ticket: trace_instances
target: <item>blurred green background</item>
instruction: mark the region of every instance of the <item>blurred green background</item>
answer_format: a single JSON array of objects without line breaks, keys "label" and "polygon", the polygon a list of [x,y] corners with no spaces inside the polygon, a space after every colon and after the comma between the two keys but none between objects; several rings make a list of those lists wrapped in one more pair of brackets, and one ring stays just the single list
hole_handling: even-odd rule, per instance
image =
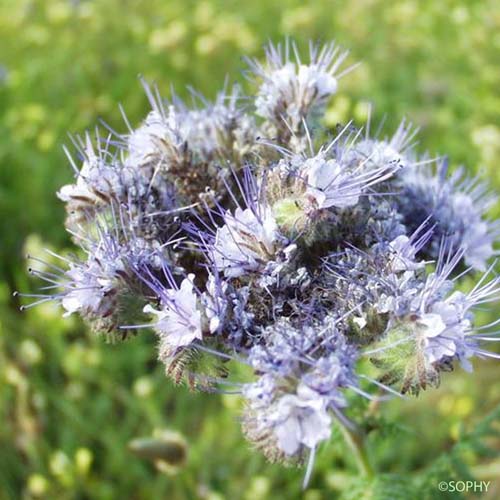
[{"label": "blurred green background", "polygon": [[[269,464],[242,439],[237,418],[239,401],[231,396],[192,394],[185,388],[174,388],[155,359],[154,337],[147,333],[120,345],[106,345],[101,338],[92,338],[75,318],[63,320],[57,307],[43,306],[21,314],[11,290],[34,287],[26,276],[24,254],[48,247],[59,251],[72,246],[63,228],[64,212],[54,192],[73,177],[60,146],[68,141],[67,132],[82,133],[102,119],[118,130],[125,130],[117,105],[122,103],[132,124],[138,124],[149,109],[137,75],[156,81],[167,97],[171,86],[183,97],[189,83],[211,98],[222,85],[227,73],[241,80],[242,55],[260,56],[262,44],[291,34],[299,43],[334,39],[351,50],[350,62],[362,61],[362,66],[345,78],[327,113],[327,126],[353,118],[364,120],[369,101],[375,105],[375,120],[386,114],[389,133],[405,115],[421,127],[420,150],[450,154],[453,165],[464,163],[500,191],[500,12],[497,1],[405,0],[319,0],[312,2],[288,0],[255,0],[251,3],[226,0],[71,0],[0,0],[0,499],[39,498],[62,499],[247,499],[304,498],[312,500],[336,498],[345,471],[354,470],[342,444],[326,446],[320,451],[309,491],[299,493],[303,471]],[[399,481],[424,468],[453,446],[463,429],[470,429],[500,401],[499,366],[493,361],[481,363],[473,377],[458,373],[447,375],[441,387],[410,402],[390,401],[380,409],[384,417],[399,423],[371,437],[371,451],[378,468]],[[166,427],[183,433],[190,451],[186,466],[172,476],[127,451],[127,442]],[[466,459],[481,477],[493,481],[486,498],[500,498],[500,461],[472,453]],[[440,498],[438,489],[431,490],[430,498]]]}]

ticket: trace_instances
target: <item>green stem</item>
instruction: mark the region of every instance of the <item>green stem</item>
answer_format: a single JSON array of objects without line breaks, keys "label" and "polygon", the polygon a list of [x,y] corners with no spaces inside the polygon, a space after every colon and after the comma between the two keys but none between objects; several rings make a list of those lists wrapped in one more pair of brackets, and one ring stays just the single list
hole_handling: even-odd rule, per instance
[{"label": "green stem", "polygon": [[365,434],[359,429],[351,429],[349,428],[341,422],[339,422],[345,440],[351,449],[356,460],[359,470],[362,475],[370,478],[374,476],[374,470],[369,459],[366,445]]}]

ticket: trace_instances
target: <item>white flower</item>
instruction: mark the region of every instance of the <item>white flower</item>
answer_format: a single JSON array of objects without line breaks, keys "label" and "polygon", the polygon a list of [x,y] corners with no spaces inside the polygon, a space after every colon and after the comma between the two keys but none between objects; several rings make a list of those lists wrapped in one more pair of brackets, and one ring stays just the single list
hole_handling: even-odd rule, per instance
[{"label": "white flower", "polygon": [[316,64],[308,66],[302,65],[296,66],[293,62],[288,62],[282,67],[268,73],[264,82],[259,89],[256,100],[256,111],[258,115],[268,119],[276,119],[282,106],[286,112],[293,123],[300,122],[301,117],[314,107],[315,103],[319,104],[337,91],[338,84],[336,78],[323,68]]},{"label": "white flower", "polygon": [[203,300],[205,308],[205,313],[208,320],[210,333],[214,334],[220,329],[227,311],[227,300],[225,296],[228,284],[218,279],[211,273],[209,273],[206,287],[206,291],[203,295]]},{"label": "white flower", "polygon": [[102,200],[95,194],[98,192],[100,196],[112,194],[119,195],[123,190],[120,175],[119,167],[114,165],[108,165],[100,155],[96,154],[89,135],[87,135],[83,153],[84,155],[84,160],[75,183],[63,186],[57,193],[58,198],[65,202],[69,202],[73,200],[81,202],[85,200],[89,202],[98,203]]},{"label": "white flower", "polygon": [[273,119],[275,116],[282,100],[289,94],[295,74],[293,63],[287,63],[286,65],[269,74],[269,78],[264,81],[260,88],[255,101],[256,111],[257,115],[267,119]]},{"label": "white flower", "polygon": [[263,207],[256,213],[250,209],[236,208],[234,215],[227,211],[225,218],[225,225],[217,229],[214,247],[214,260],[218,270],[223,271],[226,277],[231,278],[240,276],[247,272],[255,271],[265,267],[266,262],[272,260],[276,250],[276,244],[279,237],[278,227],[269,207]]},{"label": "white flower", "polygon": [[367,324],[366,318],[363,316],[353,316],[352,322],[353,322],[361,331]]},{"label": "white flower", "polygon": [[75,312],[80,312],[81,314],[106,315],[113,311],[114,304],[113,299],[117,285],[117,271],[124,271],[123,261],[116,255],[108,256],[108,250],[104,245],[93,249],[93,255],[84,263],[73,265],[65,274],[64,293],[61,301],[63,307],[66,311],[65,318]]},{"label": "white flower", "polygon": [[328,72],[322,67],[317,64],[312,64],[310,65],[300,65],[297,78],[298,83],[298,87],[302,90],[303,94],[313,91],[321,98],[327,96],[332,95],[337,91],[338,85],[337,79]]},{"label": "white flower", "polygon": [[66,317],[75,312],[92,312],[97,313],[101,307],[104,296],[103,289],[101,286],[89,271],[79,267],[76,267],[66,272],[66,276],[70,281],[70,285],[67,289],[68,291],[64,296],[62,300],[62,306],[66,311],[63,316]]},{"label": "white flower", "polygon": [[391,253],[388,258],[390,269],[394,272],[400,272],[413,271],[421,268],[425,266],[425,262],[417,262],[415,259],[418,250],[412,243],[409,237],[405,235],[400,235],[390,242],[389,245]]},{"label": "white flower", "polygon": [[457,357],[466,369],[469,365],[466,358],[473,355],[473,350],[469,349],[467,338],[471,330],[471,323],[466,311],[467,305],[467,298],[462,292],[455,292],[445,300],[436,302],[429,308],[429,312],[424,314],[418,321],[421,332],[424,336],[425,353],[427,360],[431,363],[439,362],[447,358]]},{"label": "white flower", "polygon": [[317,114],[323,110],[329,97],[337,91],[338,85],[337,70],[347,56],[346,52],[340,53],[333,43],[320,48],[311,45],[308,63],[304,64],[299,57],[295,46],[292,46],[296,56],[293,61],[289,56],[290,47],[287,42],[284,52],[280,46],[269,45],[266,51],[266,63],[263,65],[255,61],[249,61],[253,71],[262,81],[257,93],[255,102],[257,115],[281,125],[284,119],[293,129],[300,125],[303,119],[307,119],[312,114]]},{"label": "white flower", "polygon": [[166,302],[161,310],[156,310],[150,305],[144,306],[144,312],[155,314],[157,318],[154,328],[159,335],[161,340],[160,351],[164,349],[169,350],[173,348],[186,346],[197,339],[202,339],[202,328],[201,313],[197,307],[198,299],[197,295],[193,290],[193,283],[194,275],[190,274],[182,282],[179,289],[175,290],[169,290],[167,293]]},{"label": "white flower", "polygon": [[318,155],[305,161],[302,170],[302,174],[307,183],[307,194],[313,198],[320,209],[333,207],[342,208],[349,207],[357,204],[362,193],[361,184],[340,165],[336,160],[332,159],[328,160],[321,155]]},{"label": "white flower", "polygon": [[303,384],[299,384],[296,395],[286,394],[278,400],[269,416],[270,421],[274,427],[274,431],[280,448],[288,455],[293,455],[299,451],[302,445],[313,450],[319,442],[330,438],[332,419],[326,409],[327,401],[316,392]]},{"label": "white flower", "polygon": [[153,162],[155,167],[166,159],[169,152],[169,146],[174,145],[179,145],[182,141],[178,134],[179,128],[179,119],[175,109],[171,106],[165,116],[156,111],[151,111],[141,126],[132,132],[128,138],[128,156],[125,160],[125,165],[129,167],[136,168]]},{"label": "white flower", "polygon": [[384,140],[378,141],[371,139],[364,139],[353,146],[347,153],[346,161],[355,161],[358,163],[366,163],[366,165],[374,168],[381,167],[391,164],[399,164],[404,165],[406,161],[402,154],[395,149],[392,144]]}]

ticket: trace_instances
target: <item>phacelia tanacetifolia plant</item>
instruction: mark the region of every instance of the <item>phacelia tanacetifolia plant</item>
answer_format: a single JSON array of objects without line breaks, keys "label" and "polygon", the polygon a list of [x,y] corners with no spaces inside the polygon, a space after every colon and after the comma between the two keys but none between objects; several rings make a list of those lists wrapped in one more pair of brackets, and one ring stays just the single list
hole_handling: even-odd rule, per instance
[{"label": "phacelia tanacetifolia plant", "polygon": [[[493,270],[494,244],[500,225],[486,216],[494,199],[482,183],[459,170],[449,172],[447,158],[418,156],[413,145],[417,130],[403,120],[391,138],[371,134],[369,122],[364,128],[348,123],[330,131],[322,127],[322,116],[342,77],[353,68],[344,65],[347,54],[331,43],[322,47],[310,45],[308,57],[302,57],[293,43],[282,46],[268,46],[264,62],[249,60],[249,78],[256,94],[244,95],[239,87],[226,87],[212,103],[196,95],[198,106],[190,107],[176,97],[165,102],[155,89],[143,83],[152,108],[141,125],[124,133],[108,132],[75,140],[77,155],[67,154],[75,173],[75,183],[63,187],[57,195],[67,206],[66,227],[81,250],[78,257],[30,271],[46,282],[34,304],[57,299],[67,315],[77,313],[96,331],[120,339],[148,327],[157,334],[160,359],[175,382],[185,381],[193,388],[238,393],[245,402],[241,421],[245,436],[271,460],[308,465],[308,479],[318,446],[329,440],[333,426],[339,426],[352,446],[363,473],[372,469],[362,445],[363,422],[356,422],[349,411],[358,399],[378,400],[413,394],[438,384],[442,373],[457,364],[470,372],[474,358],[499,357],[484,345],[498,339],[494,324],[476,325],[474,310],[500,297],[500,283]],[[475,286],[467,290],[461,283],[466,273],[477,277]],[[247,380],[230,376],[233,370],[253,375]]]}]

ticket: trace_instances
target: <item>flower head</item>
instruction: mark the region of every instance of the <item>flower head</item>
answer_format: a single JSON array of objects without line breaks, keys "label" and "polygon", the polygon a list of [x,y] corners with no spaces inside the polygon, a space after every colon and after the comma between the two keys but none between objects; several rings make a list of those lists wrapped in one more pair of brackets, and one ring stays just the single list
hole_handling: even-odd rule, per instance
[{"label": "flower head", "polygon": [[[123,134],[110,130],[106,137],[76,139],[77,159],[68,154],[76,180],[57,193],[68,209],[67,228],[82,257],[59,257],[63,265],[50,264],[32,272],[45,282],[32,305],[50,300],[59,300],[65,315],[80,314],[95,330],[122,335],[144,328],[153,329],[159,340],[159,356],[175,383],[185,380],[191,388],[242,394],[245,404],[242,421],[245,435],[271,459],[301,464],[308,454],[308,478],[317,448],[330,438],[335,423],[353,429],[357,426],[346,416],[358,413],[350,405],[355,395],[378,401],[359,381],[367,381],[390,394],[415,393],[439,382],[442,373],[457,364],[470,371],[472,358],[500,358],[483,347],[485,343],[500,340],[493,328],[499,320],[478,327],[477,308],[500,298],[500,279],[488,264],[500,226],[486,217],[494,200],[482,182],[464,176],[462,168],[449,173],[447,160],[416,156],[413,142],[417,130],[403,120],[391,137],[370,134],[370,123],[358,129],[351,122],[327,132],[319,120],[345,71],[339,69],[347,55],[331,43],[321,48],[310,44],[308,60],[301,60],[298,49],[287,41],[284,46],[268,46],[265,63],[249,62],[258,83],[256,95],[243,97],[238,87],[224,87],[212,103],[191,90],[194,105],[187,105],[176,96],[165,102],[157,89],[143,84],[152,109],[140,125]],[[229,368],[238,361],[246,366],[247,379],[232,380]],[[472,270],[486,270],[472,289],[462,277]],[[357,359],[364,357],[372,363],[370,370]],[[375,369],[379,379],[370,378]]]},{"label": "flower head", "polygon": [[320,48],[311,44],[309,48],[309,58],[308,62],[302,62],[295,45],[287,41],[284,47],[269,45],[266,49],[266,63],[262,64],[256,61],[248,61],[253,72],[262,82],[258,90],[255,102],[257,114],[273,123],[279,128],[284,128],[285,121],[292,130],[296,130],[301,126],[302,121],[318,114],[323,110],[329,97],[337,91],[338,79],[348,71],[337,72],[349,53],[340,51],[333,43]]},{"label": "flower head", "polygon": [[[310,213],[320,210],[329,209],[344,209],[356,206],[362,196],[367,196],[373,192],[372,188],[391,178],[400,167],[398,163],[389,161],[374,168],[366,168],[367,159],[356,163],[352,162],[349,157],[349,151],[352,145],[344,146],[342,138],[346,128],[337,137],[330,142],[323,145],[316,154],[306,155],[291,154],[280,162],[277,172],[281,178],[278,182],[292,185],[288,199],[294,200],[295,205]],[[277,203],[285,208],[282,200]]]},{"label": "flower head", "polygon": [[[97,235],[76,236],[85,252],[85,258],[67,258],[48,252],[60,260],[65,267],[45,263],[37,258],[32,259],[43,264],[48,270],[30,269],[31,273],[45,281],[48,285],[41,289],[44,293],[34,295],[41,300],[36,303],[48,301],[59,301],[65,311],[64,317],[77,313],[85,319],[97,333],[105,333],[113,338],[124,338],[134,330],[127,327],[131,318],[136,319],[140,314],[145,302],[145,291],[134,271],[134,266],[140,262],[154,268],[158,265],[156,254],[148,241],[130,234],[128,238],[120,239],[114,229],[97,226]],[[30,297],[30,294],[21,294]]]},{"label": "flower head", "polygon": [[300,457],[305,449],[314,450],[320,442],[329,438],[331,432],[332,416],[331,411],[337,412],[347,404],[342,392],[345,388],[356,387],[357,380],[354,374],[355,348],[349,345],[338,331],[332,318],[326,318],[321,322],[299,328],[283,320],[269,327],[263,332],[260,343],[252,348],[248,357],[253,368],[260,376],[259,380],[248,385],[243,391],[248,402],[249,408],[246,420],[247,433],[250,439],[272,432],[272,439],[266,444],[271,448],[266,452],[276,456]]},{"label": "flower head", "polygon": [[[473,311],[478,305],[497,300],[500,296],[499,279],[495,278],[485,283],[486,275],[469,293],[454,290],[455,280],[451,275],[463,257],[463,250],[453,253],[452,242],[443,242],[435,272],[429,274],[423,282],[412,278],[393,290],[398,297],[390,311],[387,328],[374,357],[376,364],[387,368],[395,375],[402,378],[402,390],[416,392],[430,384],[436,384],[439,380],[439,372],[447,369],[456,359],[467,371],[473,369],[469,359],[474,356],[496,356],[482,348],[480,343],[489,339],[477,334]],[[488,329],[489,324],[478,329]],[[404,288],[412,292],[406,294]],[[393,380],[400,384],[401,380]]]},{"label": "flower head", "polygon": [[486,215],[494,201],[485,184],[476,179],[466,178],[463,169],[457,169],[448,177],[449,165],[447,159],[440,159],[435,169],[430,163],[403,170],[400,179],[402,194],[396,199],[400,211],[404,216],[405,223],[410,229],[414,229],[426,220],[435,226],[434,235],[426,250],[431,257],[437,257],[441,240],[446,237],[451,241],[455,250],[464,250],[463,257],[466,264],[478,270],[485,271],[488,261],[494,254],[493,243],[499,232],[498,224],[487,220]]},{"label": "flower head", "polygon": [[367,169],[376,169],[389,164],[400,166],[402,168],[413,166],[415,162],[413,151],[413,142],[418,130],[405,120],[401,121],[395,133],[390,137],[380,138],[370,136],[371,121],[369,116],[363,137],[346,150],[344,162],[348,163],[352,163],[356,164],[363,163]]}]

